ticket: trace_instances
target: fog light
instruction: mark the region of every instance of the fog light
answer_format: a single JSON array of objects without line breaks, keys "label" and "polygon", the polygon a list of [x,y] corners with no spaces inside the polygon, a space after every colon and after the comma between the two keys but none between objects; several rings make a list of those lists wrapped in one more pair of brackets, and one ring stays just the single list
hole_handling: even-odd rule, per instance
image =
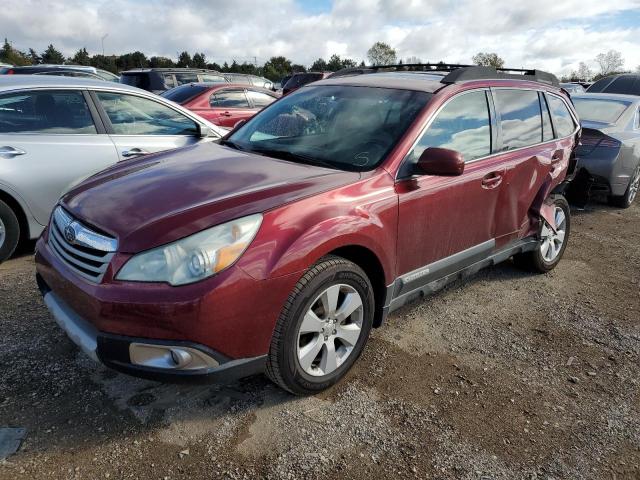
[{"label": "fog light", "polygon": [[170,354],[171,352],[171,357],[173,361],[177,367],[182,368],[186,366],[191,362],[192,358],[191,354],[184,350],[180,349],[171,349]]}]

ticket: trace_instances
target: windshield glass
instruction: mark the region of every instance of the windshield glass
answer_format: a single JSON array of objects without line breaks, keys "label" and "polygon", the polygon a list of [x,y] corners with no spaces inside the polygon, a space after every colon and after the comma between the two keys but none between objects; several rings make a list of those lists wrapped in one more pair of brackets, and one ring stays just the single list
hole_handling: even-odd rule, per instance
[{"label": "windshield glass", "polygon": [[274,103],[258,114],[231,136],[227,141],[229,145],[244,150],[302,163],[315,163],[345,170],[358,171],[371,170],[380,164],[412,123],[421,109],[426,105],[432,94],[414,91],[350,86],[317,86],[304,88]]},{"label": "windshield glass", "polygon": [[629,106],[632,103],[620,100],[576,98],[574,97],[572,100],[581,120],[591,121],[605,123],[615,123],[622,114]]}]

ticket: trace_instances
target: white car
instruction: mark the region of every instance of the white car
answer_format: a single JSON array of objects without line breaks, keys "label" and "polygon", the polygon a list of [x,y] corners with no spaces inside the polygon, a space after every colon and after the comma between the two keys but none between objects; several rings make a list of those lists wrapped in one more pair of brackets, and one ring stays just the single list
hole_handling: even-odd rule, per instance
[{"label": "white car", "polygon": [[117,162],[145,154],[189,145],[197,142],[218,140],[228,132],[184,108],[149,92],[122,84],[68,77],[25,75],[1,75],[0,80],[0,262],[8,258],[14,251],[20,239],[37,238],[47,223],[52,209],[63,191],[76,182]]}]

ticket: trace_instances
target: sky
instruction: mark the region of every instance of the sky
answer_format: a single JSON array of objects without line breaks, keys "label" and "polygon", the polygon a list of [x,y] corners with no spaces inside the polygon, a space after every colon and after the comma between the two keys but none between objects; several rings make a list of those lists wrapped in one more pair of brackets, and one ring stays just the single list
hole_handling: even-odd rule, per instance
[{"label": "sky", "polygon": [[176,58],[182,50],[203,52],[209,61],[265,62],[271,56],[284,55],[294,62],[309,66],[315,59],[336,53],[360,61],[374,42],[383,41],[395,48],[399,58],[417,57],[425,62],[470,63],[473,55],[481,51],[498,53],[511,68],[538,68],[560,74],[569,73],[583,60],[597,72],[596,54],[613,49],[621,52],[628,70],[640,66],[640,0],[537,0],[524,2],[515,0],[259,0],[216,1],[212,0],[2,0],[0,19],[0,36],[7,37],[17,49],[43,51],[50,42],[68,57],[83,46],[92,54],[102,52],[101,39],[105,34],[104,49],[106,54],[119,54],[140,50],[149,56],[158,55]]}]

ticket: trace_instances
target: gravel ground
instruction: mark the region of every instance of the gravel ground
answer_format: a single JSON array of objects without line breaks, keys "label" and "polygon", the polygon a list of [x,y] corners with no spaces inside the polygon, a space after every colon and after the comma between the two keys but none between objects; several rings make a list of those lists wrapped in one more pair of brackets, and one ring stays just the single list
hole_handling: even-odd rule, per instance
[{"label": "gravel ground", "polygon": [[550,274],[539,276],[523,273],[506,262],[393,314],[385,327],[374,332],[362,358],[342,383],[321,395],[301,399],[282,392],[259,375],[224,386],[165,385],[136,379],[107,370],[84,357],[55,325],[36,292],[33,258],[26,253],[0,266],[0,426],[25,427],[28,432],[20,450],[0,464],[0,479],[69,479],[288,478],[572,479],[640,479],[640,205],[621,212],[596,203],[586,211],[574,213],[572,238],[561,264]]}]

